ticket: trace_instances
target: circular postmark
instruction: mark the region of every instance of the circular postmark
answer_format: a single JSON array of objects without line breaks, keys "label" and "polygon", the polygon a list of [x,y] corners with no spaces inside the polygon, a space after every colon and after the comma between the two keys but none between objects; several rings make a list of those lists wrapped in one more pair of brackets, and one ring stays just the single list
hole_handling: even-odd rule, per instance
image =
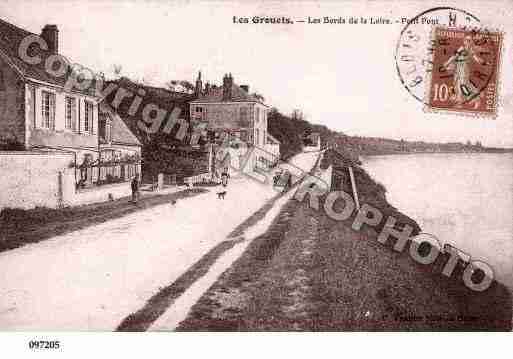
[{"label": "circular postmark", "polygon": [[478,28],[480,24],[480,20],[474,15],[464,10],[451,7],[436,7],[425,11],[408,20],[406,25],[402,30],[397,43],[395,56],[396,68],[401,82],[408,92],[417,100],[427,105],[429,100],[425,98],[427,76],[430,72],[440,70],[440,67],[434,69],[433,58],[433,52],[442,45],[433,38],[433,28],[438,27],[456,28],[465,29]]}]

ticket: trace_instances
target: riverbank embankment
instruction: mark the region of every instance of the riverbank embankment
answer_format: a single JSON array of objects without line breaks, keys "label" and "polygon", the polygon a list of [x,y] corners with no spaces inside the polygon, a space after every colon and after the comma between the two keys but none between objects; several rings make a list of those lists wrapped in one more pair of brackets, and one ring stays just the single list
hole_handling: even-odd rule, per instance
[{"label": "riverbank embankment", "polygon": [[[358,187],[359,201],[379,209],[384,219],[374,226],[365,225],[359,230],[352,229],[356,211],[347,220],[339,221],[310,206],[308,196],[302,201],[291,199],[266,233],[253,240],[241,257],[227,270],[218,279],[193,307],[178,329],[183,331],[206,330],[250,331],[291,330],[311,331],[408,330],[511,330],[512,304],[509,290],[496,281],[485,291],[477,293],[466,287],[462,280],[463,263],[458,264],[449,278],[441,273],[448,259],[448,255],[440,254],[434,264],[424,265],[413,260],[408,251],[413,242],[408,241],[401,252],[394,250],[395,241],[392,236],[383,244],[378,241],[378,235],[382,231],[387,217],[392,216],[397,219],[396,230],[408,225],[413,228],[413,236],[422,230],[415,221],[386,202],[386,189],[371,178],[363,168],[334,152],[327,152],[321,163],[323,170],[333,165],[331,190],[351,193],[347,165],[352,166]],[[340,212],[342,204],[336,201],[334,208]],[[321,207],[325,198],[320,197]]]}]

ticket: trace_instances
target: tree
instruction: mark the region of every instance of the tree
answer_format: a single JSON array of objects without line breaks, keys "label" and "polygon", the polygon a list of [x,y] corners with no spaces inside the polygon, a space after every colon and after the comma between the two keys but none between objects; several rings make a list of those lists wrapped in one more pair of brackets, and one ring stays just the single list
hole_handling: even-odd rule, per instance
[{"label": "tree", "polygon": [[113,67],[114,78],[117,79],[121,77],[122,75],[122,65],[118,64],[114,64]]},{"label": "tree", "polygon": [[166,83],[166,87],[170,90],[174,92],[187,93],[187,94],[194,93],[195,89],[195,86],[190,82],[186,80],[171,80]]}]

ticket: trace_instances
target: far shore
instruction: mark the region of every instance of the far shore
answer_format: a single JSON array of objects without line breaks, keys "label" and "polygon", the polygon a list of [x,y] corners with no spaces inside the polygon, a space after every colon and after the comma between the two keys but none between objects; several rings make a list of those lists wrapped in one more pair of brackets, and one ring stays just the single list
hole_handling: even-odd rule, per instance
[{"label": "far shore", "polygon": [[502,150],[498,150],[490,151],[466,151],[468,152],[463,151],[459,152],[453,151],[442,151],[438,152],[430,151],[406,152],[394,152],[372,153],[360,154],[359,156],[360,158],[369,157],[395,155],[407,155],[430,154],[509,154],[513,153],[513,149],[506,149]]}]

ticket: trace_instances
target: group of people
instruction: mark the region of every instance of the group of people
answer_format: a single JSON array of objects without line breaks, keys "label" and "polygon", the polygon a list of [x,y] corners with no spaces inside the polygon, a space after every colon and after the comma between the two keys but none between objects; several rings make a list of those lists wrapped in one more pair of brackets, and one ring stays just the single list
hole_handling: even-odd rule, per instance
[{"label": "group of people", "polygon": [[[132,194],[131,198],[131,202],[135,204],[137,203],[140,197],[140,177],[141,176],[137,175],[132,178],[131,185],[131,190]],[[227,168],[224,168],[220,176],[221,180],[221,185],[226,188],[227,187],[230,176]]]},{"label": "group of people", "polygon": [[280,171],[275,174],[273,178],[273,182],[274,186],[280,186],[285,188],[283,189],[286,189],[292,187],[292,176],[290,172],[286,171]]}]

